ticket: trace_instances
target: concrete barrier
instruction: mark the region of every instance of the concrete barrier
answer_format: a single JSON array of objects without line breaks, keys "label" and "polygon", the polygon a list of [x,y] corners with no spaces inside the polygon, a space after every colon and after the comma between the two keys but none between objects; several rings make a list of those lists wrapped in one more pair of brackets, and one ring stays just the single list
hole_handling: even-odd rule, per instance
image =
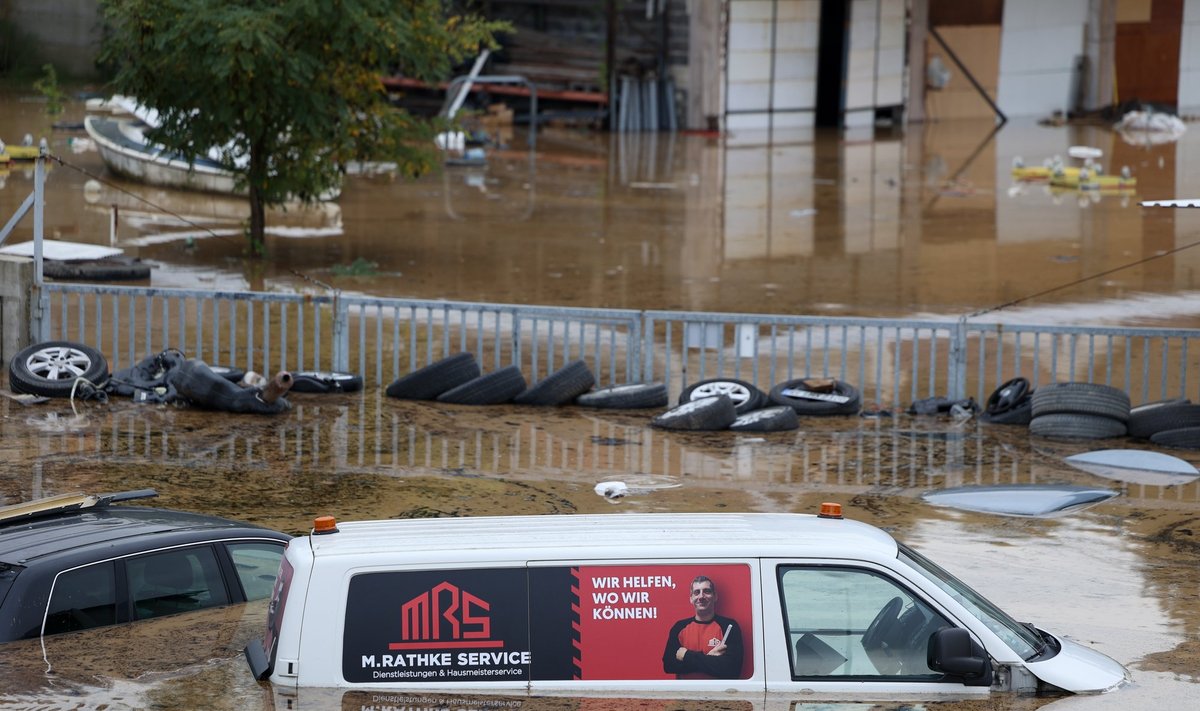
[{"label": "concrete barrier", "polygon": [[0,255],[0,368],[6,367],[10,358],[19,351],[32,343],[31,325],[32,291],[34,276],[34,264],[31,258]]}]

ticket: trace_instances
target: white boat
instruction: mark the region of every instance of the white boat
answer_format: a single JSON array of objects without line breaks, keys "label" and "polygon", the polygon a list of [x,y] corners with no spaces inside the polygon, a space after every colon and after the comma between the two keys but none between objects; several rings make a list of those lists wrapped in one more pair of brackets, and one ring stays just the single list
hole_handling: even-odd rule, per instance
[{"label": "white boat", "polygon": [[[208,156],[196,156],[189,162],[187,156],[151,142],[145,136],[146,124],[137,119],[87,116],[84,121],[85,130],[93,141],[102,159],[111,171],[127,178],[152,185],[216,193],[244,195],[246,190],[238,188],[234,173]],[[334,200],[340,195],[340,188],[334,188],[321,195],[321,200]]]}]

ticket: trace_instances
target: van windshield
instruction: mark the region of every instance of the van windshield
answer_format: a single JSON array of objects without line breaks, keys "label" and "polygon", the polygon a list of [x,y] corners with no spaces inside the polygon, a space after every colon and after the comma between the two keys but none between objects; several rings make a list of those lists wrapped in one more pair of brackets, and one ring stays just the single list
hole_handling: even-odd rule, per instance
[{"label": "van windshield", "polygon": [[941,589],[960,603],[974,616],[1025,660],[1030,661],[1042,654],[1046,648],[1046,642],[1029,626],[1019,623],[988,600],[946,571],[908,546],[899,543],[899,559],[918,571]]}]

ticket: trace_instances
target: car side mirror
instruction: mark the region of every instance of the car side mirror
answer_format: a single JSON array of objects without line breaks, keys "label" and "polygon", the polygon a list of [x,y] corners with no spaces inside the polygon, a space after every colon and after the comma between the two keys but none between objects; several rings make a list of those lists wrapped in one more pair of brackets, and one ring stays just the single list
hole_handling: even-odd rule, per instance
[{"label": "car side mirror", "polygon": [[970,686],[991,686],[993,674],[991,661],[983,647],[973,639],[967,629],[952,627],[945,627],[933,634],[930,639],[927,662],[930,669],[941,672],[949,676],[961,678],[964,684]]}]

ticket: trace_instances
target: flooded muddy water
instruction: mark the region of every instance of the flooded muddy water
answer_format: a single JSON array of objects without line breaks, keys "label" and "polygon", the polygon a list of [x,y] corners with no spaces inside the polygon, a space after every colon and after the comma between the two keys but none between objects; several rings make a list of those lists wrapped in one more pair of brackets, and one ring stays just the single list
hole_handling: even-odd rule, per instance
[{"label": "flooded muddy water", "polygon": [[[1200,323],[1200,251],[1185,248],[1200,236],[1200,212],[1139,208],[1136,199],[1187,197],[1200,193],[1194,166],[1200,138],[1190,132],[1178,143],[1144,148],[1100,127],[1048,128],[1014,122],[993,134],[988,124],[935,124],[895,133],[769,137],[612,136],[547,127],[530,153],[519,140],[478,167],[456,167],[412,182],[385,177],[350,177],[339,202],[316,212],[276,215],[267,261],[246,260],[237,225],[243,208],[223,198],[156,191],[108,176],[95,152],[75,152],[81,133],[52,129],[51,122],[82,120],[81,103],[52,120],[27,96],[0,96],[0,138],[13,143],[25,132],[46,136],[64,164],[52,166],[47,186],[47,237],[116,246],[153,264],[151,285],[292,291],[336,288],[386,296],[613,307],[881,316],[966,314],[1105,272],[1104,276],[981,318],[1190,326]],[[1113,656],[1131,669],[1133,686],[1102,697],[1022,698],[918,703],[902,699],[781,702],[789,708],[885,709],[1186,708],[1200,700],[1200,484],[1112,480],[1071,467],[1062,459],[1101,446],[1036,438],[1025,429],[936,417],[804,418],[799,431],[764,435],[666,433],[648,428],[650,413],[500,406],[485,408],[399,401],[370,390],[356,395],[292,395],[293,410],[275,417],[228,416],[126,402],[25,405],[0,397],[0,505],[63,492],[157,488],[157,505],[232,516],[294,533],[306,533],[313,517],[372,518],[650,511],[816,511],[821,501],[841,501],[851,517],[879,525],[922,550],[1021,620],[1033,620]],[[251,678],[239,650],[263,628],[263,606],[251,606],[8,645],[0,657],[0,707],[282,709],[288,704]],[[1119,495],[1084,510],[1049,518],[1013,517],[935,507],[921,495],[955,486],[1053,483],[1109,488]],[[1013,185],[1008,168],[1016,155],[1033,164],[1079,143],[1102,147],[1109,166],[1129,165],[1139,181],[1136,195],[1054,194],[1041,185]],[[743,708],[725,701],[316,694],[302,708],[426,707],[445,708]],[[6,221],[32,188],[31,174],[16,164],[0,171],[0,218]],[[613,501],[595,493],[597,482],[628,483],[630,494]],[[135,191],[188,221],[146,209],[120,190]],[[8,242],[30,240],[32,219],[25,218]],[[84,190],[92,175],[106,182],[99,190]],[[1200,455],[1172,452],[1196,465]],[[1121,439],[1113,447],[1147,446]]]}]

